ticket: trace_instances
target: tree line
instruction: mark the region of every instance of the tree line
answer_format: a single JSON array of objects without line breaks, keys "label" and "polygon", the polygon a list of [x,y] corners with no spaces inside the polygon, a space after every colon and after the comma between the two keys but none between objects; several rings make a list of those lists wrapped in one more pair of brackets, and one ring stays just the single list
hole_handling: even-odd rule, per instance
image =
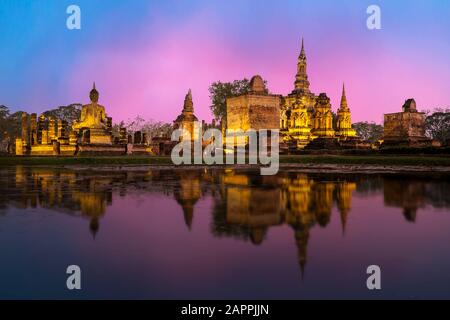
[{"label": "tree line", "polygon": [[[210,108],[214,118],[218,121],[222,120],[226,114],[226,98],[247,94],[250,90],[250,80],[245,79],[228,82],[222,82],[218,81],[211,84],[209,90],[211,103]],[[146,120],[139,116],[127,121],[122,121],[113,125],[113,136],[119,136],[119,127],[126,127],[128,132],[132,133],[139,131],[146,133],[149,139],[162,136],[169,137],[172,131],[172,124],[153,120],[154,119]],[[448,145],[450,138],[450,108],[436,108],[432,111],[426,111],[426,134],[429,138],[437,140],[444,144]],[[8,107],[0,104],[0,141],[4,139],[6,135],[13,139],[21,135],[21,119],[23,111],[19,111],[12,113]],[[79,119],[82,105],[77,103],[65,106],[61,106],[44,112],[45,117],[51,116],[58,120],[66,120],[70,126],[75,121]],[[382,138],[383,132],[383,126],[375,123],[366,121],[354,123],[353,127],[361,138],[369,142],[374,143]]]}]

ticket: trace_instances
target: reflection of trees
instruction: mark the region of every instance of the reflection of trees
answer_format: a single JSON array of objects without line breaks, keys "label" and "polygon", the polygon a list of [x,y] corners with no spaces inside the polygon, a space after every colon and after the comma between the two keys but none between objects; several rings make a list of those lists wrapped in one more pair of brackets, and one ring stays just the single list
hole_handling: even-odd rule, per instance
[{"label": "reflection of trees", "polygon": [[384,202],[386,206],[403,208],[403,214],[406,220],[412,222],[416,221],[418,209],[423,208],[429,205],[436,208],[446,208],[450,206],[449,188],[450,184],[446,181],[431,179],[420,177],[403,177],[387,176],[383,181]]},{"label": "reflection of trees", "polygon": [[437,183],[430,183],[426,184],[425,191],[425,197],[426,201],[436,208],[446,208],[450,207],[450,184],[447,179],[447,181],[441,181]]}]

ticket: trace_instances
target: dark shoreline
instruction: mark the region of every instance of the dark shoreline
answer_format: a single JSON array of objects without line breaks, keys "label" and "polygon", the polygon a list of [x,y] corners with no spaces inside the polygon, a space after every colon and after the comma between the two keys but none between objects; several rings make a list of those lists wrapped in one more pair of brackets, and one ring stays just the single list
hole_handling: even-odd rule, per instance
[{"label": "dark shoreline", "polygon": [[[248,164],[240,165],[236,164],[232,165],[174,165],[161,160],[151,162],[149,161],[139,161],[147,158],[135,159],[137,158],[113,159],[116,161],[106,161],[110,158],[95,159],[98,161],[93,162],[87,161],[92,158],[9,158],[12,160],[22,160],[20,161],[9,161],[5,163],[4,158],[0,158],[0,168],[10,168],[18,166],[25,167],[80,170],[78,171],[87,171],[91,170],[99,172],[130,171],[147,171],[151,169],[164,170],[199,170],[203,169],[218,170],[230,169],[241,170],[259,170],[261,166]],[[340,158],[338,163],[323,159],[319,162],[287,162],[280,158],[279,171],[284,171],[310,173],[368,174],[439,174],[450,175],[450,159],[439,160],[435,159],[428,161],[414,163],[413,159],[408,159],[403,164],[397,159],[391,162],[384,159],[383,163],[363,163],[355,161],[346,164],[344,160]],[[44,159],[48,161],[39,161]]]}]

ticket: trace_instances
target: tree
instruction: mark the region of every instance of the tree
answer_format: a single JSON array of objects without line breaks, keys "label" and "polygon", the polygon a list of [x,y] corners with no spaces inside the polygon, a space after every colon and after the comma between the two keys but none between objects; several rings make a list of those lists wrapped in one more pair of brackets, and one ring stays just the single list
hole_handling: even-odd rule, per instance
[{"label": "tree", "polygon": [[17,111],[9,116],[8,118],[8,122],[6,130],[11,138],[11,139],[15,139],[16,137],[20,137],[22,132],[21,128],[22,124],[22,115],[25,111]]},{"label": "tree", "polygon": [[356,131],[357,133],[362,139],[371,143],[374,143],[382,138],[383,134],[383,126],[375,123],[374,122],[370,123],[366,121],[364,122],[358,122],[353,124],[352,126]]},{"label": "tree", "polygon": [[112,126],[112,133],[113,137],[119,137],[120,135],[120,128],[125,127],[125,123],[126,122],[122,121],[119,123],[114,123]]},{"label": "tree", "polygon": [[80,104],[71,104],[67,106],[61,106],[55,109],[50,110],[43,112],[44,116],[49,117],[51,116],[57,120],[61,120],[66,121],[70,127],[75,121],[79,120],[81,113],[81,109],[82,105]]},{"label": "tree", "polygon": [[172,124],[159,121],[156,122],[152,120],[150,120],[145,123],[142,128],[141,131],[146,133],[148,138],[151,139],[154,137],[170,137],[172,133],[173,129],[173,128]]},{"label": "tree", "polygon": [[450,109],[436,108],[433,113],[428,115],[426,119],[425,126],[426,133],[429,138],[438,140],[443,144],[447,144],[450,140]]},{"label": "tree", "polygon": [[159,121],[156,121],[152,119],[148,120],[143,119],[142,117],[138,115],[134,119],[130,119],[126,122],[121,121],[119,124],[113,124],[113,135],[118,137],[120,127],[125,127],[128,133],[132,134],[137,131],[141,131],[141,132],[146,134],[148,139],[150,140],[154,137],[170,137],[172,133],[173,129],[172,124]]},{"label": "tree", "polygon": [[128,121],[125,125],[125,126],[127,129],[127,131],[133,133],[137,131],[143,131],[141,130],[146,122],[147,121],[138,115],[133,119]]},{"label": "tree", "polygon": [[213,83],[209,88],[211,103],[210,108],[214,116],[217,121],[221,120],[226,114],[226,99],[232,97],[238,96],[250,92],[250,81],[245,78],[242,80],[235,80],[232,82],[227,82],[223,83],[219,81]]},{"label": "tree", "polygon": [[4,137],[4,132],[8,132],[9,121],[10,113],[9,108],[3,105],[0,105],[0,139],[1,141]]}]

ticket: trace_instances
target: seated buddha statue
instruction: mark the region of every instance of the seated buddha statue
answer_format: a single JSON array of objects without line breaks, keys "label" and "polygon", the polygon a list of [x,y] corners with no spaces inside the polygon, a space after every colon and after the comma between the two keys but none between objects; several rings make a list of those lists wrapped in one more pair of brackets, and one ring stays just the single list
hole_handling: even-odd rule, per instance
[{"label": "seated buddha statue", "polygon": [[80,134],[89,130],[90,144],[111,144],[111,137],[107,130],[107,119],[105,109],[106,108],[98,103],[99,97],[99,92],[97,91],[94,82],[93,88],[90,92],[90,96],[91,104],[83,105],[81,111],[80,120],[75,122],[72,127],[72,129]]},{"label": "seated buddha statue", "polygon": [[94,82],[93,88],[90,92],[90,96],[91,104],[83,105],[81,112],[80,120],[74,123],[73,128],[76,129],[89,128],[89,129],[93,128],[102,129],[106,128],[106,118],[105,107],[99,104],[98,105],[99,94],[96,88]]}]

